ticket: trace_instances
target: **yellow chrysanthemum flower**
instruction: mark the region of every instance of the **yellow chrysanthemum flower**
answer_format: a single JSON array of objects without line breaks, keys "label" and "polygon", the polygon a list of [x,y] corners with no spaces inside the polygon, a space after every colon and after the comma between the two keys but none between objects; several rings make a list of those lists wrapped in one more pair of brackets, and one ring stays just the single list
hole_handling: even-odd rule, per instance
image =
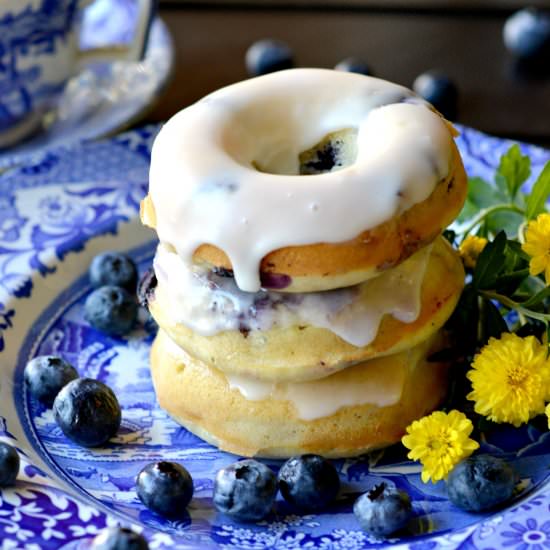
[{"label": "yellow chrysanthemum flower", "polygon": [[548,418],[548,426],[550,430],[550,405],[549,403],[546,407],[545,411],[546,415]]},{"label": "yellow chrysanthemum flower", "polygon": [[473,391],[468,394],[467,398],[475,402],[475,411],[493,421],[499,423],[510,423],[517,427],[545,411],[545,403],[550,393],[550,362],[547,358],[547,348],[533,336],[522,338],[512,333],[504,333],[500,339],[492,338],[475,357],[467,376],[472,383]]},{"label": "yellow chrysanthemum flower", "polygon": [[475,268],[478,258],[488,241],[485,238],[472,235],[468,235],[461,243],[459,246],[459,253],[465,266],[469,268]]},{"label": "yellow chrysanthemum flower", "polygon": [[521,248],[531,257],[529,268],[531,275],[537,275],[544,272],[546,283],[550,284],[550,213],[542,213],[534,220],[529,222],[524,232],[525,241]]},{"label": "yellow chrysanthemum flower", "polygon": [[426,483],[430,480],[434,482],[445,479],[456,464],[467,457],[480,446],[477,442],[469,438],[473,428],[472,422],[460,411],[453,410],[446,414],[440,410],[413,422],[407,429],[407,435],[403,436],[401,443],[410,450],[407,456],[412,459],[420,461],[423,467],[421,474],[422,481]]}]

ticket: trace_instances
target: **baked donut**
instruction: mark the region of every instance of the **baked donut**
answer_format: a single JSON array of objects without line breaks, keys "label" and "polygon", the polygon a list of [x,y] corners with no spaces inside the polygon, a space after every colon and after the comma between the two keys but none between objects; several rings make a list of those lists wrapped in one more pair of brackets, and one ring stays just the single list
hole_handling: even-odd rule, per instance
[{"label": "baked donut", "polygon": [[[455,307],[464,283],[464,273],[461,260],[445,239],[440,237],[430,246],[417,253],[397,267],[356,287],[312,294],[243,293],[237,289],[232,279],[216,278],[207,272],[199,279],[193,274],[187,275],[185,266],[178,256],[160,247],[154,264],[158,282],[148,301],[149,310],[159,325],[183,349],[192,356],[227,373],[246,375],[262,380],[281,381],[300,381],[321,378],[356,363],[407,349],[428,338],[444,324]],[[183,283],[190,278],[191,284]]]},{"label": "baked donut", "polygon": [[156,229],[160,242],[176,251],[187,263],[202,263],[217,270],[232,273],[240,290],[256,293],[262,286],[284,292],[307,292],[328,290],[358,284],[396,265],[435,239],[460,211],[466,196],[466,178],[450,125],[426,103],[405,88],[378,79],[352,73],[317,69],[293,69],[255,78],[220,90],[175,115],[161,130],[152,149],[149,193],[142,203],[141,216],[144,223]]},{"label": "baked donut", "polygon": [[330,457],[353,456],[398,442],[408,424],[437,407],[444,399],[446,391],[447,364],[430,360],[430,355],[446,345],[443,333],[437,333],[422,343],[407,351],[359,364],[317,381],[297,383],[259,384],[244,377],[229,377],[186,354],[161,330],[154,341],[151,357],[152,378],[159,404],[178,422],[203,439],[226,451],[242,455],[283,458],[302,453],[315,453]]}]

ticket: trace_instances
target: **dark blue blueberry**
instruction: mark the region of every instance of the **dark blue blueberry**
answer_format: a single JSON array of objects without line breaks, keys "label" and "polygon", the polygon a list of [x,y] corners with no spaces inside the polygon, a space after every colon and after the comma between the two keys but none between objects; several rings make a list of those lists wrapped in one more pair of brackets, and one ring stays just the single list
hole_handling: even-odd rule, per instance
[{"label": "dark blue blueberry", "polygon": [[457,88],[453,81],[446,76],[435,71],[428,71],[418,76],[413,83],[413,88],[416,93],[435,107],[444,116],[450,120],[454,120],[457,114],[458,92]]},{"label": "dark blue blueberry", "polygon": [[277,491],[277,482],[275,474],[267,466],[253,459],[247,459],[235,463],[218,471],[215,481],[213,495],[213,502],[217,510],[238,520],[247,521],[259,521],[268,515],[272,509]]},{"label": "dark blue blueberry", "polygon": [[191,500],[194,491],[192,478],[188,471],[181,465],[173,462],[163,461],[149,464],[142,469],[137,477],[136,483],[138,496],[145,506],[154,512],[162,516],[173,517],[181,516]]},{"label": "dark blue blueberry", "polygon": [[89,276],[91,284],[96,288],[107,285],[120,286],[132,293],[136,292],[137,280],[137,270],[133,261],[127,256],[119,252],[110,251],[98,255],[93,259],[89,269]]},{"label": "dark blue blueberry", "polygon": [[281,70],[292,68],[294,64],[292,50],[284,43],[276,40],[268,39],[264,39],[256,42],[249,47],[246,53],[246,67],[250,76],[257,76]]},{"label": "dark blue blueberry", "polygon": [[541,58],[550,55],[550,13],[541,12],[533,8],[527,8],[516,12],[506,20],[503,30],[504,43],[509,51],[521,59],[528,59]]},{"label": "dark blue blueberry", "polygon": [[335,66],[335,70],[356,73],[368,76],[373,76],[373,72],[370,66],[358,59],[353,57],[349,57],[341,61]]},{"label": "dark blue blueberry", "polygon": [[487,510],[495,507],[507,501],[512,495],[516,483],[517,477],[511,466],[501,459],[488,455],[476,455],[468,458],[458,464],[450,473],[447,480],[447,490],[451,502],[464,510],[476,512]]},{"label": "dark blue blueberry", "polygon": [[58,393],[53,405],[53,410],[56,421],[65,435],[78,444],[87,447],[101,446],[117,433],[121,422],[121,410],[117,398],[111,389],[100,381],[87,378],[79,378],[69,383]]},{"label": "dark blue blueberry", "polygon": [[302,510],[309,511],[322,509],[335,500],[340,488],[340,479],[335,467],[327,460],[320,456],[312,454],[307,454],[302,456],[289,458],[281,467],[278,476],[279,488],[283,497],[292,505]]},{"label": "dark blue blueberry", "polygon": [[14,485],[20,468],[20,458],[15,448],[7,443],[0,442],[0,487],[5,487]]},{"label": "dark blue blueberry", "polygon": [[34,358],[26,365],[24,373],[24,378],[30,393],[41,402],[50,407],[61,389],[67,384],[78,377],[78,373],[74,367],[60,357],[54,356],[39,356]]},{"label": "dark blue blueberry", "polygon": [[394,487],[390,486],[385,483],[381,483],[357,499],[354,505],[354,513],[362,529],[374,536],[382,538],[388,536],[404,527],[409,521],[412,515],[412,507],[408,494]]},{"label": "dark blue blueberry", "polygon": [[115,286],[104,286],[93,291],[88,297],[85,303],[84,310],[84,317],[92,326],[101,331],[111,335],[122,335],[130,331],[136,322],[138,310],[137,304],[133,297],[123,288]]},{"label": "dark blue blueberry", "polygon": [[116,527],[107,528],[100,532],[94,539],[91,545],[91,550],[148,550],[149,546],[145,538],[141,535],[127,528]]}]

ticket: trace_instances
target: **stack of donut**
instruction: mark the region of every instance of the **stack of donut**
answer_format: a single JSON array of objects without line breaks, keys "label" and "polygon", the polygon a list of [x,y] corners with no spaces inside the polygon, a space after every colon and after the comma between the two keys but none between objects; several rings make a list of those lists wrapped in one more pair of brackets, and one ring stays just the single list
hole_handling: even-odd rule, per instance
[{"label": "stack of donut", "polygon": [[240,455],[282,457],[309,452],[331,457],[352,456],[399,441],[409,423],[436,408],[446,396],[448,365],[436,359],[448,343],[443,327],[457,303],[465,279],[460,259],[440,233],[458,214],[466,197],[466,178],[450,125],[432,108],[404,87],[357,74],[317,69],[294,69],[252,79],[221,89],[174,116],[159,133],[153,145],[149,192],[142,204],[142,222],[156,230],[159,241],[151,275],[142,288],[149,309],[160,328],[151,353],[152,378],[161,407],[186,428],[220,448]]}]

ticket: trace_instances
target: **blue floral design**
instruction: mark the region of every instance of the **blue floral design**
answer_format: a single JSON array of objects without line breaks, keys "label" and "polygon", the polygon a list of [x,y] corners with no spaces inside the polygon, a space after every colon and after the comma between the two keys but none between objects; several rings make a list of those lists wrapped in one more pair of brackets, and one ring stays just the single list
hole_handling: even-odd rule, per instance
[{"label": "blue floral design", "polygon": [[20,215],[15,205],[15,196],[11,195],[0,195],[0,241],[9,242],[17,241],[20,237],[21,229],[25,224],[27,220]]},{"label": "blue floral design", "polygon": [[[28,66],[28,54],[37,55],[55,55],[59,41],[66,41],[76,13],[78,0],[43,0],[35,10],[30,3],[16,13],[5,13],[0,20],[0,129],[6,129],[20,122],[34,107],[35,103],[40,102],[59,90],[64,83],[56,82],[45,82],[41,80],[42,67],[38,64]],[[40,29],[39,33],[34,29]]]},{"label": "blue floral design", "polygon": [[501,532],[501,536],[505,538],[502,542],[502,547],[515,547],[515,550],[544,550],[544,548],[550,548],[550,519],[539,525],[535,518],[528,518],[524,525],[515,521],[509,523],[512,530]]},{"label": "blue floral design", "polygon": [[12,327],[12,319],[15,314],[15,309],[6,309],[4,305],[0,301],[0,353],[4,348],[4,344],[3,331],[11,327]]},{"label": "blue floral design", "polygon": [[89,204],[80,204],[69,198],[58,195],[46,197],[39,203],[40,223],[33,226],[31,237],[31,242],[36,253],[31,260],[31,265],[43,275],[53,270],[40,261],[39,256],[44,250],[53,248],[58,259],[62,260],[67,253],[82,250],[86,242],[92,237],[96,235],[109,233],[116,234],[118,222],[128,221],[128,217],[118,212],[116,203],[110,205],[105,203]]}]

